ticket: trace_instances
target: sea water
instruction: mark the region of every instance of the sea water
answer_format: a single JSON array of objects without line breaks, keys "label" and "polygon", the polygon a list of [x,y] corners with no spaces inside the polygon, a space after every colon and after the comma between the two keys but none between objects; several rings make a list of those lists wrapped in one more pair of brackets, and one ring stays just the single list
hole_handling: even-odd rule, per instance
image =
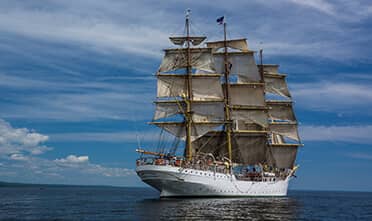
[{"label": "sea water", "polygon": [[112,221],[117,220],[338,220],[372,220],[372,193],[350,192],[306,191],[289,191],[288,197],[220,198],[182,198],[160,199],[158,192],[150,188],[89,187],[67,186],[19,186],[0,187],[0,220],[108,220]]}]

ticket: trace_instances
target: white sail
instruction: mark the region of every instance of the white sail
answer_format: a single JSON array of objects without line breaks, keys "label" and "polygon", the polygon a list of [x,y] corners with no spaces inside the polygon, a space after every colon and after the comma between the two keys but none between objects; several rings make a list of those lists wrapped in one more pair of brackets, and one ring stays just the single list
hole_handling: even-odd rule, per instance
[{"label": "white sail", "polygon": [[[153,122],[151,123],[165,130],[175,136],[180,138],[184,140],[186,139],[186,130],[185,123],[181,122]],[[212,130],[217,127],[224,123],[222,122],[193,122],[191,130],[191,139],[192,141],[198,138]]]},{"label": "white sail", "polygon": [[296,118],[294,114],[291,101],[267,101],[267,102],[269,109],[269,118],[273,119],[274,120],[283,120],[295,122],[296,120]]},{"label": "white sail", "polygon": [[245,122],[243,123],[248,123],[253,124],[251,123],[257,124],[263,127],[267,127],[268,125],[268,119],[266,110],[244,109],[233,109],[231,112],[231,118],[234,120],[239,120]]},{"label": "white sail", "polygon": [[[253,52],[228,52],[228,59],[230,71],[228,72],[231,74],[236,74],[238,77],[238,82],[244,82],[242,83],[251,82],[257,82],[261,81],[261,76],[259,73],[255,60]],[[222,53],[215,53],[214,58],[215,68],[217,73],[224,73],[225,69],[224,54]]]},{"label": "white sail", "polygon": [[[187,58],[187,49],[183,48],[179,49],[166,49],[162,62],[159,68],[159,72],[167,72],[175,70],[180,69],[186,68],[188,63]],[[211,49],[209,48],[191,48],[190,51],[190,64],[192,68],[214,72],[214,64]]]},{"label": "white sail", "polygon": [[192,117],[193,121],[198,122],[224,121],[224,104],[221,102],[193,102],[191,106],[193,113]]},{"label": "white sail", "polygon": [[178,104],[176,100],[175,102],[157,102],[156,104],[156,108],[153,120],[156,120],[169,117],[178,114],[183,113],[184,109],[183,105],[180,101]]},{"label": "white sail", "polygon": [[230,84],[230,104],[232,105],[236,105],[257,106],[265,106],[265,98],[264,94],[263,85],[259,84]]},{"label": "white sail", "polygon": [[[198,76],[193,76],[192,81],[192,88],[193,98],[196,100],[221,99],[223,99],[223,94],[219,76],[202,76],[196,77]],[[179,97],[186,96],[187,92],[186,81],[186,75],[181,76],[179,75],[158,75],[157,92],[157,97]]]},{"label": "white sail", "polygon": [[265,74],[264,76],[265,84],[265,88],[266,92],[276,94],[285,97],[290,98],[291,96],[288,89],[285,79],[285,75],[273,74]]},{"label": "white sail", "polygon": [[[226,43],[227,47],[239,50],[244,52],[248,51],[248,45],[246,39],[233,39],[231,40],[227,40]],[[207,47],[212,48],[213,48],[213,52],[215,52],[222,48],[224,48],[225,44],[224,41],[216,41],[214,42],[207,42]]]},{"label": "white sail", "polygon": [[[191,106],[192,112],[192,117],[193,121],[198,122],[205,122],[222,121],[224,118],[224,106],[222,101],[216,102],[218,101],[208,102],[193,102]],[[164,101],[160,102],[156,102],[156,111],[153,119],[156,120],[169,117],[174,115],[179,114],[185,113],[186,109],[186,104],[182,101]]]},{"label": "white sail", "polygon": [[273,123],[270,123],[269,128],[272,133],[281,135],[297,141],[300,141],[297,128],[297,123],[281,122],[277,122]]},{"label": "white sail", "polygon": [[187,92],[186,83],[186,77],[182,78],[177,76],[164,76],[158,75],[157,88],[157,96],[158,98],[165,97],[175,97],[186,96]]}]

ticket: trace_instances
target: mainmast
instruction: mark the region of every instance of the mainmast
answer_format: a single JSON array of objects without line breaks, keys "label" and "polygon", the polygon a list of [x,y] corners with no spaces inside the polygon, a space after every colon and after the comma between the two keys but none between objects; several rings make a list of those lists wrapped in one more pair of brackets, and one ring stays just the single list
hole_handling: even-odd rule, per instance
[{"label": "mainmast", "polygon": [[230,69],[228,59],[227,41],[226,26],[226,22],[223,23],[224,27],[224,71],[225,85],[224,83],[225,89],[225,99],[224,97],[225,103],[225,121],[226,143],[228,151],[228,157],[231,161],[232,159],[232,154],[231,133],[231,127],[230,108],[230,101],[229,96],[230,88],[229,77],[229,73]]},{"label": "mainmast", "polygon": [[259,53],[260,59],[260,63],[259,70],[261,78],[261,82],[264,83],[264,75],[263,60],[263,50],[264,49],[260,48],[260,55]]},{"label": "mainmast", "polygon": [[186,56],[187,54],[187,59],[186,72],[187,76],[186,80],[187,94],[185,98],[186,108],[185,118],[186,130],[186,142],[185,153],[187,160],[191,160],[192,158],[192,144],[191,140],[192,122],[192,111],[191,113],[192,108],[191,108],[193,96],[192,95],[192,74],[191,59],[190,38],[190,10],[189,8],[186,12],[186,30],[187,34],[186,38],[187,50]]}]

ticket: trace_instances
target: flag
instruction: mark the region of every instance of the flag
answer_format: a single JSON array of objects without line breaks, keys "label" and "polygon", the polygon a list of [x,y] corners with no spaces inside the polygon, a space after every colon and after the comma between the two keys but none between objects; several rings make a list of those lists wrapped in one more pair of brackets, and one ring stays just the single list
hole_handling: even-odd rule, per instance
[{"label": "flag", "polygon": [[217,18],[216,22],[221,25],[222,24],[224,23],[224,16]]}]

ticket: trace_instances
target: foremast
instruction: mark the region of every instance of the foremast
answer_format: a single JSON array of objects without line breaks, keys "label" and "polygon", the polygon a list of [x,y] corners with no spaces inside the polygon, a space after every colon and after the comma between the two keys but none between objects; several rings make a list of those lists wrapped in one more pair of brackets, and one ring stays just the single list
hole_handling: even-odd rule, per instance
[{"label": "foremast", "polygon": [[[198,47],[207,37],[201,36],[190,36],[190,10],[187,10],[185,22],[186,36],[170,37],[171,43],[181,47],[177,48],[164,49],[165,54],[157,73],[158,82],[157,87],[156,113],[151,124],[158,126],[175,136],[185,141],[184,157],[190,162],[193,158],[194,152],[198,152],[193,147],[194,140],[224,123],[223,118],[223,93],[220,81],[221,74],[215,72],[213,59],[212,48]],[[181,115],[184,120],[181,122],[175,120],[174,115]],[[157,121],[164,118],[164,121]]]},{"label": "foremast", "polygon": [[186,35],[187,53],[186,52],[187,60],[186,70],[187,78],[186,84],[187,90],[187,94],[185,98],[186,108],[185,118],[186,130],[186,137],[185,156],[186,158],[189,162],[192,158],[192,144],[191,140],[192,120],[192,114],[191,110],[193,97],[192,90],[192,72],[191,61],[190,28],[190,10],[188,9],[186,13],[186,31],[187,37]]},{"label": "foremast", "polygon": [[232,123],[230,115],[230,100],[229,95],[230,90],[229,71],[228,51],[227,42],[227,38],[226,27],[227,25],[225,21],[223,22],[224,34],[224,93],[224,111],[225,115],[224,116],[225,124],[226,142],[228,154],[228,159],[229,157],[230,162],[232,162],[232,145],[231,138],[232,128]]}]

